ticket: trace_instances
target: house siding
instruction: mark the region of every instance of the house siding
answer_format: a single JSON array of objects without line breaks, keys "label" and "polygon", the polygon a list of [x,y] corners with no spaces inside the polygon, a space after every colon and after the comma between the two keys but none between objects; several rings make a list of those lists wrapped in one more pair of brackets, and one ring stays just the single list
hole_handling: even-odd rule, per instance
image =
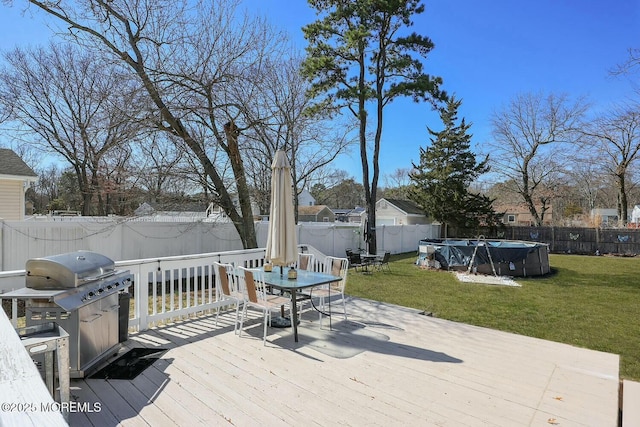
[{"label": "house siding", "polygon": [[387,200],[381,199],[376,204],[376,223],[378,226],[385,225],[406,225],[429,224],[430,222],[428,218],[424,215],[408,214],[403,211]]},{"label": "house siding", "polygon": [[382,200],[377,203],[376,208],[376,223],[378,226],[383,225],[397,225],[401,221],[404,216],[404,214],[392,204]]},{"label": "house siding", "polygon": [[408,225],[412,225],[429,224],[430,222],[427,217],[421,216],[413,216],[409,215],[406,217],[406,221],[404,224]]},{"label": "house siding", "polygon": [[0,180],[0,218],[7,220],[20,220],[24,219],[24,201],[23,180]]},{"label": "house siding", "polygon": [[298,222],[335,222],[335,214],[327,207],[323,205],[316,205],[314,206],[300,206],[298,210]]}]

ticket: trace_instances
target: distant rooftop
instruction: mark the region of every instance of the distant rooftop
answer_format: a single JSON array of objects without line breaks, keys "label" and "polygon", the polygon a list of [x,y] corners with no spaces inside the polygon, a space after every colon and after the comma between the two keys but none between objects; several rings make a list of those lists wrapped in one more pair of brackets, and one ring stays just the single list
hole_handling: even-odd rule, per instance
[{"label": "distant rooftop", "polygon": [[37,177],[37,175],[12,149],[0,148],[0,174],[5,175],[10,175],[26,177]]},{"label": "distant rooftop", "polygon": [[408,214],[414,214],[423,215],[424,211],[413,201],[397,199],[384,198],[387,202],[392,204],[401,210]]}]

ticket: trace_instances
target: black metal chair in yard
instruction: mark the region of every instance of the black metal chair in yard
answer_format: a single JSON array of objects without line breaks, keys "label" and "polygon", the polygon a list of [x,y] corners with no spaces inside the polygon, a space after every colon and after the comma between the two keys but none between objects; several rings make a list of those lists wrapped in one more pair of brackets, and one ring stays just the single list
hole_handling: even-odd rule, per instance
[{"label": "black metal chair in yard", "polygon": [[348,249],[346,252],[347,253],[347,257],[349,261],[349,268],[353,267],[355,271],[358,271],[358,267],[359,268],[363,271],[368,267],[368,263],[365,263],[362,259],[359,253],[350,252]]},{"label": "black metal chair in yard", "polygon": [[375,265],[379,270],[383,270],[386,265],[387,271],[391,272],[390,271],[390,264],[389,266],[390,255],[391,255],[389,251],[386,251],[382,257],[377,259],[376,258]]}]

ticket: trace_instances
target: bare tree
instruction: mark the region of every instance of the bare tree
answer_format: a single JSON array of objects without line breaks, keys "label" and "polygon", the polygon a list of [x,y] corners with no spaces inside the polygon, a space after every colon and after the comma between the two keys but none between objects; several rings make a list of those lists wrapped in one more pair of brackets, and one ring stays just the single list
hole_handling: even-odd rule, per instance
[{"label": "bare tree", "polygon": [[[263,21],[236,14],[238,1],[228,0],[193,2],[185,0],[109,0],[49,1],[27,0],[59,21],[68,31],[67,36],[86,47],[99,49],[112,60],[125,65],[135,74],[148,99],[156,127],[181,139],[197,159],[211,186],[219,203],[236,227],[245,248],[257,247],[249,190],[244,170],[243,158],[240,154],[241,133],[253,125],[243,105],[244,99],[237,99],[235,88],[255,84],[262,72],[262,64],[267,54],[277,54],[281,38]],[[228,158],[233,172],[233,188],[229,188],[209,152],[221,148]],[[238,208],[231,196],[238,194]]]},{"label": "bare tree", "polygon": [[616,67],[611,71],[613,75],[632,74],[633,72],[637,72],[640,67],[640,48],[628,48],[628,55],[627,59]]},{"label": "bare tree", "polygon": [[580,149],[571,161],[571,167],[567,174],[569,182],[581,199],[580,204],[586,211],[590,211],[599,206],[606,205],[605,197],[608,187],[608,178],[605,173],[597,154],[593,150],[585,149]]},{"label": "bare tree", "polygon": [[[98,194],[101,169],[107,166],[102,162],[110,151],[134,138],[138,128],[125,111],[132,108],[131,99],[127,91],[127,80],[108,64],[89,52],[81,53],[70,46],[59,46],[51,44],[47,49],[41,48],[29,51],[18,49],[4,54],[9,67],[0,76],[0,103],[11,105],[11,118],[25,129],[25,137],[62,157],[74,170],[83,199],[82,214],[104,213],[102,204],[92,205],[92,201]],[[114,86],[119,88],[119,94],[113,91]]]},{"label": "bare tree", "polygon": [[121,144],[108,152],[101,158],[99,179],[96,193],[97,197],[98,212],[102,215],[116,214],[121,216],[130,215],[137,206],[139,201],[135,196],[135,177],[139,171],[133,167],[132,161],[134,153],[131,148],[130,144]]},{"label": "bare tree", "polygon": [[264,67],[265,71],[262,83],[257,90],[244,98],[252,101],[247,105],[252,115],[256,117],[256,125],[247,134],[254,142],[248,152],[247,160],[252,170],[252,185],[255,191],[254,195],[259,202],[261,211],[269,207],[270,169],[271,161],[277,149],[285,149],[290,160],[296,193],[294,200],[297,214],[298,195],[304,188],[308,187],[309,181],[316,171],[327,166],[356,141],[349,137],[356,125],[341,120],[331,119],[318,111],[310,111],[311,100],[308,94],[311,85],[300,73],[302,59],[295,55],[287,59],[265,62]]},{"label": "bare tree", "polygon": [[342,182],[346,180],[353,179],[353,177],[348,171],[340,169],[324,168],[314,173],[311,182],[312,186],[318,186],[321,188],[330,188],[334,187],[338,185]]},{"label": "bare tree", "polygon": [[596,158],[600,160],[608,175],[615,179],[617,194],[616,202],[619,221],[619,226],[625,226],[628,221],[628,212],[629,178],[632,171],[632,165],[637,162],[640,157],[640,108],[636,105],[619,105],[608,113],[596,118],[588,129],[584,132],[589,138],[587,147],[593,150]]},{"label": "bare tree", "polygon": [[180,144],[168,133],[153,132],[134,146],[135,154],[134,166],[137,171],[136,178],[136,185],[145,190],[151,202],[160,203],[164,192],[173,192],[178,188],[187,188],[184,172],[187,168],[191,170],[184,158],[185,152],[184,147]]},{"label": "bare tree", "polygon": [[385,184],[384,188],[380,189],[378,194],[379,198],[388,198],[405,200],[409,199],[410,174],[413,170],[410,168],[398,168],[391,173],[383,175]]},{"label": "bare tree", "polygon": [[577,131],[587,107],[582,99],[571,103],[566,95],[556,96],[552,94],[545,97],[539,94],[526,94],[516,96],[503,110],[494,114],[492,120],[494,141],[490,144],[491,150],[492,171],[503,176],[511,191],[519,195],[528,208],[537,225],[542,225],[546,211],[550,208],[559,177],[564,171],[563,165],[562,146],[579,141]]},{"label": "bare tree", "polygon": [[58,197],[58,184],[61,173],[57,165],[51,164],[44,168],[37,168],[38,180],[32,188],[33,191],[31,201],[34,203],[35,213],[44,213],[47,211],[49,203]]},{"label": "bare tree", "polygon": [[397,168],[391,173],[384,175],[385,187],[390,188],[397,188],[406,186],[410,184],[410,179],[409,175],[412,170],[411,168]]}]

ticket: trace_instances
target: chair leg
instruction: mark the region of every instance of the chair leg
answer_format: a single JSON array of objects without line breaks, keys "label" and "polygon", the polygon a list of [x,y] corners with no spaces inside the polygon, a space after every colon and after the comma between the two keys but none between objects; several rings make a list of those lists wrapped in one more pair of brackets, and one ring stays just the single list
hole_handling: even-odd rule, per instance
[{"label": "chair leg", "polygon": [[323,320],[324,316],[323,317],[323,312],[327,313],[325,305],[326,306],[328,304],[329,308],[327,316],[329,317],[330,325],[330,329],[332,328],[331,321],[332,323],[331,314],[331,306],[330,297],[325,297],[324,295],[319,297],[319,303],[321,310],[321,312],[319,312],[319,328],[322,329]]},{"label": "chair leg", "polygon": [[264,314],[264,318],[263,337],[263,345],[266,346],[267,325],[268,321],[270,324],[270,312],[267,310],[265,310]]},{"label": "chair leg", "polygon": [[240,307],[240,303],[238,302],[236,305],[236,315],[234,325],[234,334],[238,333],[237,332],[238,324],[239,311]]},{"label": "chair leg", "polygon": [[244,319],[246,314],[247,305],[245,304],[244,304],[242,312],[242,314],[240,322],[239,337],[243,336],[242,335]]}]

